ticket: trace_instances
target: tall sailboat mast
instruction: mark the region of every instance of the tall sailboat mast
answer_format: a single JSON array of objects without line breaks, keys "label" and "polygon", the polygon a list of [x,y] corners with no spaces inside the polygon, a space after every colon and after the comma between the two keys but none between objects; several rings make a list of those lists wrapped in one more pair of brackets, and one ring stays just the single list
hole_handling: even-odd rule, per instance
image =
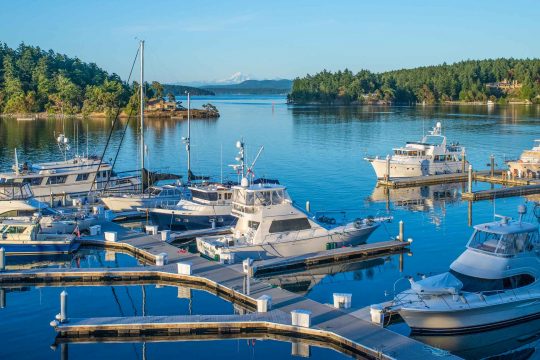
[{"label": "tall sailboat mast", "polygon": [[140,147],[141,153],[140,152],[141,160],[141,177],[142,183],[141,190],[144,191],[144,174],[145,160],[145,156],[144,145],[145,147],[144,138],[144,101],[145,97],[144,84],[144,40],[140,40],[140,56],[141,54],[140,61],[140,135],[141,149]]},{"label": "tall sailboat mast", "polygon": [[191,142],[190,133],[190,95],[189,91],[187,95],[188,113],[188,134],[186,147],[187,153],[187,157],[188,177],[188,181],[191,181],[191,168],[190,147],[190,140]]}]

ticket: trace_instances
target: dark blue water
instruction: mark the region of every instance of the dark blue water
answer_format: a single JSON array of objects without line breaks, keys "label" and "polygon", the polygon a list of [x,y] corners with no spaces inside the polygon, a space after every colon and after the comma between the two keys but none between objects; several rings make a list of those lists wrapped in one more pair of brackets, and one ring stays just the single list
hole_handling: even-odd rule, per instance
[{"label": "dark blue water", "polygon": [[[290,194],[300,205],[309,200],[313,210],[347,209],[360,215],[392,214],[396,220],[382,227],[371,236],[370,242],[385,240],[397,233],[397,220],[405,220],[406,236],[413,238],[412,256],[404,256],[404,270],[399,272],[399,256],[394,256],[348,267],[327,269],[331,274],[308,273],[293,279],[279,279],[287,287],[306,294],[310,298],[327,303],[331,302],[333,292],[349,292],[353,294],[353,308],[391,299],[394,292],[407,287],[407,281],[396,281],[405,276],[442,272],[462,252],[470,234],[467,203],[460,201],[461,185],[392,193],[388,204],[377,188],[374,173],[363,157],[376,154],[385,155],[394,147],[419,138],[439,120],[450,141],[458,141],[467,148],[468,157],[475,168],[486,168],[492,153],[501,168],[505,159],[517,158],[522,150],[531,147],[533,139],[540,138],[540,108],[536,106],[495,107],[477,106],[393,107],[293,107],[286,105],[283,97],[230,97],[195,98],[192,103],[195,108],[209,101],[220,109],[221,117],[216,120],[192,120],[192,168],[195,173],[237,180],[236,176],[227,165],[234,162],[236,140],[243,138],[247,145],[248,157],[252,160],[261,145],[264,150],[254,169],[255,175],[280,179],[289,189]],[[59,356],[47,347],[55,340],[48,324],[57,312],[59,288],[7,293],[8,306],[0,311],[0,324],[10,322],[10,330],[0,326],[0,338],[9,341],[9,347],[0,347],[0,353],[8,351],[10,356],[30,347],[36,351],[35,358]],[[14,146],[19,147],[19,159],[37,161],[52,159],[58,153],[52,133],[62,131],[62,121],[17,122],[11,119],[0,119],[0,140],[4,145],[0,150],[0,165],[4,168],[11,166]],[[217,348],[220,356],[240,358],[290,356],[290,344],[271,341],[257,342],[254,348],[243,341],[232,341],[148,344],[146,351],[156,357],[158,353],[187,354],[203,358],[215,358]],[[186,174],[186,153],[180,139],[187,134],[187,121],[147,120],[146,139],[149,149],[148,167]],[[115,289],[116,298],[111,288],[69,288],[70,299],[77,299],[77,316],[97,316],[141,313],[141,286]],[[184,314],[189,311],[187,299],[177,299],[177,289],[146,286],[148,314]],[[91,149],[101,149],[110,122],[105,120],[66,121],[66,133],[71,134],[75,122],[80,130],[79,152],[85,151],[87,134]],[[472,208],[472,223],[492,221],[494,213],[515,216],[517,205],[529,200],[523,198],[509,198],[475,203]],[[85,358],[90,354],[131,357],[137,352],[141,356],[142,344],[99,344],[95,345],[70,345],[70,354]],[[193,292],[192,313],[232,313],[232,305],[203,292]],[[134,169],[138,164],[137,128],[133,122],[129,127],[119,158],[119,170]],[[488,344],[473,352],[459,351],[441,340],[438,344],[472,358],[491,355],[494,351],[490,343],[500,335],[489,334],[477,344]],[[321,358],[338,355],[330,350],[313,349],[312,357]],[[498,353],[520,346],[536,346],[528,340],[497,349]],[[121,138],[121,125],[112,136],[113,149]],[[392,329],[408,335],[406,325],[395,325]],[[119,256],[119,265],[133,261]],[[475,188],[490,188],[485,184],[476,184]],[[294,281],[302,281],[302,286],[295,286]],[[109,151],[106,157],[113,157],[115,152]]]}]

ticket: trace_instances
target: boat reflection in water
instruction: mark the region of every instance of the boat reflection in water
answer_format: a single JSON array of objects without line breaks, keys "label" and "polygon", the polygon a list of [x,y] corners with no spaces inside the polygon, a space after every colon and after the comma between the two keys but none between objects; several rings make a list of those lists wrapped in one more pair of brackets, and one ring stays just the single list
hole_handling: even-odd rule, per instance
[{"label": "boat reflection in water", "polygon": [[518,325],[480,333],[453,336],[413,335],[413,338],[429,345],[449,351],[456,355],[466,359],[531,359],[536,352],[536,347],[540,338],[540,319],[527,322]]},{"label": "boat reflection in water", "polygon": [[395,208],[402,209],[411,211],[426,212],[430,213],[433,221],[437,225],[446,214],[446,206],[452,204],[458,203],[461,198],[462,184],[458,183],[452,184],[443,184],[417,187],[397,188],[391,188],[383,186],[379,186],[375,187],[371,195],[366,199],[370,202],[383,202],[387,204],[388,210],[391,203]]},{"label": "boat reflection in water", "polygon": [[[390,256],[361,261],[332,265],[291,273],[280,274],[262,278],[267,282],[273,285],[278,286],[288,291],[303,295],[308,294],[313,288],[327,277],[331,277],[332,280],[339,281],[339,275],[348,272],[353,272],[353,276],[354,280],[360,280],[365,276],[361,271],[383,265],[392,260]],[[350,282],[350,279],[345,280]]]}]

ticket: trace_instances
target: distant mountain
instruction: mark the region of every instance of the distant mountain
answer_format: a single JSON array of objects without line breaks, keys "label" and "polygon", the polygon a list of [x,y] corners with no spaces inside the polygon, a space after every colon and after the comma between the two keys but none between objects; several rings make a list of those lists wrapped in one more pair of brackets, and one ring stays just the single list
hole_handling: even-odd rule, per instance
[{"label": "distant mountain", "polygon": [[195,87],[181,85],[171,84],[163,84],[164,93],[166,96],[169,92],[176,96],[183,96],[187,91],[192,95],[199,95],[212,96],[216,94],[212,91]]},{"label": "distant mountain", "polygon": [[202,88],[213,92],[217,94],[287,94],[291,91],[292,85],[292,80],[282,79],[276,80],[246,80],[238,84],[218,85],[213,85],[203,86]]},{"label": "distant mountain", "polygon": [[251,80],[252,77],[250,75],[244,74],[241,72],[236,72],[229,77],[225,79],[219,80],[215,83],[226,85],[233,84],[238,84],[243,82],[247,80]]}]

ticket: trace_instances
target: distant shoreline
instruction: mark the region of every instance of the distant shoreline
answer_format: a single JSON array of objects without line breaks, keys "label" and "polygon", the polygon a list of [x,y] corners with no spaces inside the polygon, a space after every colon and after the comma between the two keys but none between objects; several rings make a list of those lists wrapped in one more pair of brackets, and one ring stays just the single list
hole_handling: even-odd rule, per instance
[{"label": "distant shoreline", "polygon": [[[15,118],[19,120],[39,120],[50,119],[75,118],[79,119],[90,118],[113,118],[114,116],[109,116],[103,112],[96,112],[88,114],[79,113],[75,114],[60,114],[54,113],[41,112],[37,113],[22,113],[18,114],[14,113],[4,113],[0,114],[0,118]],[[187,110],[178,110],[176,111],[155,111],[145,112],[145,118],[154,119],[176,119],[178,120],[187,119]],[[220,116],[219,111],[211,111],[196,109],[192,109],[189,116],[193,119],[202,119],[219,118]],[[124,112],[120,112],[119,118],[128,118],[128,114]],[[132,115],[132,117],[138,117],[138,113],[137,115]]]}]

